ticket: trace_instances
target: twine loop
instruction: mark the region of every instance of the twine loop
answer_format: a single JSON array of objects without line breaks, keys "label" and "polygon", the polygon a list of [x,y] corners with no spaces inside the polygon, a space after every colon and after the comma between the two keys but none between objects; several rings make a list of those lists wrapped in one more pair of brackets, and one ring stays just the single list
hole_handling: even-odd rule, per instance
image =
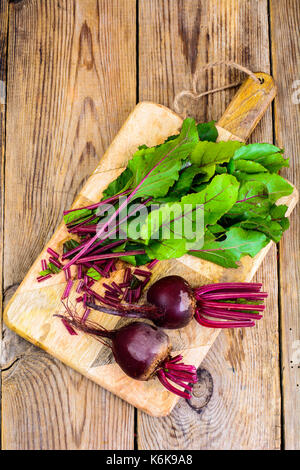
[{"label": "twine loop", "polygon": [[235,87],[241,84],[240,80],[237,82],[217,88],[212,89],[204,92],[199,93],[197,85],[198,85],[199,76],[202,72],[206,70],[214,67],[218,65],[223,65],[234,68],[246,74],[258,84],[262,83],[261,79],[260,79],[249,69],[243,66],[232,61],[220,61],[218,62],[210,63],[203,66],[193,74],[192,83],[192,90],[183,90],[176,94],[174,99],[173,106],[175,112],[183,116],[183,117],[187,117],[186,109],[182,110],[179,104],[180,100],[185,96],[192,98],[193,100],[197,100],[204,96],[231,88]]}]

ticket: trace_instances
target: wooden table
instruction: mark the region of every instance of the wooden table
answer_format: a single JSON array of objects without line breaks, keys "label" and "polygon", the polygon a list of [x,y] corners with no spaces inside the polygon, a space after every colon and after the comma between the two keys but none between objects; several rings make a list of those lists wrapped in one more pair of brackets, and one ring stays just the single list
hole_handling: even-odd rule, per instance
[{"label": "wooden table", "polygon": [[[1,300],[6,303],[59,223],[63,209],[69,206],[130,111],[138,101],[149,100],[172,106],[175,93],[191,87],[192,74],[206,63],[233,60],[254,70],[271,73],[277,82],[278,92],[274,107],[268,111],[252,137],[252,141],[273,142],[285,148],[290,160],[290,167],[281,173],[297,186],[299,180],[300,120],[299,41],[300,9],[299,0],[70,0],[0,0],[0,112],[1,180],[2,238],[0,270],[3,277]],[[300,449],[300,336],[298,288],[299,284],[299,206],[292,214],[290,228],[279,245],[271,250],[256,276],[270,294],[266,316],[253,330],[223,331],[200,367],[200,381],[195,387],[192,403],[181,400],[169,417],[153,418],[140,412],[17,336],[2,324],[2,448],[10,449]],[[218,119],[233,95],[234,88],[188,103],[190,112],[200,121]],[[235,82],[241,78],[241,74],[222,64],[200,74],[199,89],[206,90]]]}]

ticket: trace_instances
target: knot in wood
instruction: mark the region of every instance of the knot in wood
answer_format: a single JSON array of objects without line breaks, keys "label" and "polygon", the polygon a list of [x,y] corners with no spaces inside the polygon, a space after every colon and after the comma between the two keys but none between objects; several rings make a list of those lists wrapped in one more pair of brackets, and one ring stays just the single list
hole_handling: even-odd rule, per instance
[{"label": "knot in wood", "polygon": [[213,379],[209,371],[202,368],[198,368],[197,372],[198,382],[193,386],[192,395],[191,399],[187,401],[189,405],[192,409],[198,413],[204,410],[203,409],[209,402],[213,393]]}]

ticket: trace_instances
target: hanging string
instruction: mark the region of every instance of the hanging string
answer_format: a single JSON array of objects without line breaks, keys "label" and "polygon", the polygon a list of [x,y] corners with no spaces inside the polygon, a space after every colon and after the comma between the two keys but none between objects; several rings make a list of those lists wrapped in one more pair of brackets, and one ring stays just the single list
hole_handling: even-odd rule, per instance
[{"label": "hanging string", "polygon": [[173,104],[173,108],[176,112],[184,117],[188,116],[187,115],[186,110],[182,110],[179,103],[183,97],[187,96],[193,99],[193,100],[197,100],[204,96],[221,91],[231,88],[235,87],[241,84],[240,80],[234,83],[199,93],[197,86],[200,74],[206,70],[214,67],[219,65],[223,65],[234,68],[246,74],[251,78],[257,83],[260,84],[261,80],[249,69],[243,66],[232,61],[217,61],[219,62],[210,63],[203,66],[193,74],[192,85],[192,90],[183,90],[176,94]]}]

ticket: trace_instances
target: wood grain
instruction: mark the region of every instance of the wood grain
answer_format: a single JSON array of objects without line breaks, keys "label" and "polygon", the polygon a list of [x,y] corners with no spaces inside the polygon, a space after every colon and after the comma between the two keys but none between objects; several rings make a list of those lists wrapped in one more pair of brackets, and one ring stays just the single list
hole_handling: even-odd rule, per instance
[{"label": "wood grain", "polygon": [[[63,208],[70,206],[75,195],[95,166],[136,100],[135,39],[135,0],[117,2],[88,0],[84,2],[26,0],[10,5],[9,29],[14,33],[9,36],[8,63],[7,127],[7,156],[5,172],[4,286],[9,296],[20,281],[60,221]],[[7,355],[3,375],[3,448],[8,449],[75,449],[133,448],[133,408],[90,382],[41,351],[16,338],[14,334],[5,329]]]},{"label": "wood grain", "polygon": [[[5,132],[6,110],[6,69],[7,47],[8,17],[8,1],[6,0],[0,3],[0,181],[1,185],[0,190],[0,281],[0,310],[2,313],[3,291],[3,233],[4,211],[4,186],[5,182],[4,177],[5,151]],[[2,363],[2,350],[3,348],[2,337],[1,333],[0,342],[0,366]],[[0,330],[2,333],[2,314],[0,317]],[[0,397],[0,415],[2,405]],[[2,381],[0,373],[0,388]]]},{"label": "wood grain", "polygon": [[[292,0],[271,0],[270,4],[271,22],[271,32],[273,67],[273,73],[278,85],[278,95],[275,102],[275,129],[276,143],[281,147],[285,148],[286,153],[290,158],[290,168],[283,170],[282,175],[288,177],[298,188],[300,181],[300,169],[299,156],[300,140],[299,136],[300,118],[300,50],[298,33],[300,26],[300,13],[299,2]],[[300,450],[300,321],[299,317],[300,309],[299,295],[300,273],[300,254],[299,247],[300,227],[299,218],[300,214],[298,206],[291,220],[291,226],[280,243],[279,258],[280,276],[281,345],[282,375],[284,440],[283,444],[286,449],[295,450]]]},{"label": "wood grain", "polygon": [[[6,308],[4,314],[5,323],[20,335],[93,380],[135,406],[154,416],[164,416],[170,413],[179,398],[163,389],[158,380],[147,382],[136,382],[125,375],[113,360],[107,349],[92,338],[83,334],[74,337],[67,335],[64,326],[53,317],[53,313],[61,310],[60,298],[65,287],[65,280],[63,272],[47,280],[41,285],[36,280],[41,264],[41,260],[47,256],[46,252],[48,245],[57,252],[61,252],[63,242],[68,236],[65,226],[61,224],[49,242],[33,264]],[[128,159],[143,142],[151,146],[163,142],[167,136],[176,132],[181,124],[181,119],[166,107],[148,102],[141,102],[134,109],[101,159],[100,163],[75,200],[73,208],[96,202],[100,199],[104,188],[122,171]],[[184,277],[194,286],[207,283],[239,280],[250,281],[270,248],[270,243],[254,258],[244,257],[238,270],[223,268],[214,264],[186,255],[176,260],[161,262],[152,272],[152,282],[163,275],[175,273]],[[174,353],[183,355],[184,362],[198,366],[211,346],[219,332],[190,323],[186,328],[168,332]],[[116,328],[119,318],[91,311],[90,317],[108,329]],[[118,283],[123,278],[124,272],[120,261],[111,279]],[[228,132],[219,127],[219,139],[225,140],[234,138]],[[294,193],[285,200],[291,211],[297,199]],[[94,287],[99,294],[103,295],[103,278]],[[70,298],[71,303],[75,302],[76,293],[74,288]],[[109,169],[114,163],[119,169]],[[252,109],[247,108],[247,112],[252,115]],[[256,105],[256,112],[260,114],[260,110]],[[263,110],[266,104],[262,102]],[[236,101],[238,109],[240,103]]]},{"label": "wood grain", "polygon": [[[258,278],[263,279],[265,289],[270,292],[268,314],[258,327],[250,331],[235,331],[221,334],[201,366],[201,379],[192,408],[182,399],[169,417],[154,419],[142,413],[138,413],[138,444],[140,449],[267,449],[280,447],[280,403],[277,290],[277,271],[276,248],[273,247],[260,269]],[[226,1],[148,1],[143,0],[140,4],[139,26],[140,30],[140,68],[139,87],[140,99],[150,99],[172,106],[174,95],[181,90],[191,88],[192,73],[206,63],[225,60],[233,60],[246,66],[255,71],[269,71],[269,54],[267,1],[248,2],[244,0]],[[186,103],[191,114],[201,121],[219,118],[232,98],[233,89],[203,98],[199,103],[190,101]],[[203,91],[237,81],[238,73],[220,65],[204,73],[199,79],[199,90]],[[253,140],[272,142],[272,117],[270,109],[253,135]]]},{"label": "wood grain", "polygon": [[[88,176],[98,158],[90,143],[104,151],[135,101],[135,86],[126,86],[134,80],[135,66],[135,44],[131,33],[135,26],[135,2],[122,1],[122,21],[118,12],[119,2],[98,2],[101,19],[96,26],[97,40],[91,42],[101,49],[100,59],[104,72],[93,84],[104,110],[100,119],[102,127],[95,130],[92,103],[83,99],[92,93],[92,102],[97,101],[89,86],[94,67],[90,68],[89,43],[85,28],[82,35],[72,26],[86,17],[88,27],[96,21],[97,12],[92,20],[89,13],[90,0],[83,14],[79,2],[22,0],[11,5],[9,74],[14,80],[10,85],[10,93],[16,106],[10,130],[12,164],[8,166],[15,178],[18,164],[23,171],[17,172],[18,188],[22,193],[14,208],[15,186],[10,175],[10,223],[5,242],[7,259],[15,264],[5,274],[5,299],[9,299],[33,260],[60,220],[62,207],[71,203],[81,183],[79,176]],[[247,330],[246,335],[225,333],[220,336],[199,370],[199,380],[191,408],[182,400],[170,417],[157,420],[139,414],[139,448],[148,448],[280,448],[280,408],[278,386],[278,329],[273,320],[277,313],[277,299],[276,251],[274,247],[259,271],[259,276],[268,290],[272,289],[267,324],[259,323],[257,332]],[[5,329],[2,350],[5,381],[3,398],[7,405],[3,421],[7,426],[3,438],[4,448],[133,448],[131,407],[123,407],[119,400],[93,384]],[[151,99],[171,106],[176,92],[191,87],[191,73],[202,64],[217,60],[235,60],[255,70],[269,71],[269,48],[267,16],[267,0],[249,2],[245,0],[185,0],[157,1],[140,0],[139,90],[141,99]],[[292,160],[291,169],[283,172],[292,181],[299,182],[298,152],[299,106],[291,102],[294,81],[299,79],[299,46],[296,39],[299,28],[299,6],[297,0],[270,0],[273,71],[279,89],[275,109],[275,132],[278,144],[284,146]],[[285,448],[299,448],[299,405],[297,351],[299,336],[299,302],[294,295],[299,284],[299,261],[295,255],[299,250],[298,214],[292,215],[290,231],[285,234],[280,246],[282,337],[284,424]],[[74,100],[85,104],[80,115],[80,139],[74,139],[74,163],[80,170],[76,175],[68,170],[70,177],[66,189],[60,185],[55,202],[55,173],[60,151],[63,162],[65,151],[70,161],[69,143],[73,143],[70,129],[63,130],[66,122],[73,123],[71,117],[73,98],[71,71],[77,62],[79,36],[85,59],[81,59],[81,84]],[[184,103],[199,120],[218,119],[233,96],[234,90],[228,91],[203,98],[200,103],[188,101]],[[199,90],[205,90],[236,81],[240,76],[238,72],[220,66],[203,74],[199,81]],[[252,139],[271,142],[271,114],[269,110]],[[33,139],[33,126],[31,117],[28,136],[24,125],[31,114],[36,116],[36,128],[41,115],[49,129],[41,127],[39,139]],[[2,0],[0,4],[0,45],[6,33],[8,1]],[[45,105],[57,91],[61,91],[51,117],[57,118],[55,124],[46,120]],[[32,214],[44,213],[45,230],[42,222],[35,233],[36,223],[30,217],[30,196],[38,201]],[[121,79],[112,80],[114,63],[121,63]],[[88,402],[102,407],[100,412],[95,407],[93,419],[83,396],[88,398]],[[107,90],[112,90],[119,97],[113,102]],[[49,150],[51,145],[57,150],[53,160]],[[255,352],[268,350],[269,354],[257,357]],[[113,12],[117,24],[112,32],[114,20],[107,17]],[[20,204],[24,200],[26,220],[21,223],[24,209]],[[38,180],[45,174],[43,182],[44,194]],[[69,82],[67,97],[61,92]],[[18,224],[22,228],[15,238],[15,228]],[[85,67],[88,71],[88,82],[84,81]],[[41,83],[41,76],[53,78]],[[241,417],[240,412],[247,413],[245,421]],[[33,61],[33,71],[29,66],[29,59]],[[21,143],[12,141],[17,135]],[[2,59],[0,69],[2,74],[4,69]],[[39,194],[34,198],[32,188]],[[67,406],[68,415],[61,408]],[[115,45],[109,50],[110,40]],[[50,70],[55,60],[54,73]],[[55,144],[48,143],[54,136]],[[58,123],[59,133],[54,134]],[[40,44],[33,42],[40,37]]]},{"label": "wood grain", "polygon": [[[130,403],[154,416],[166,416],[178,401],[178,397],[165,391],[156,379],[147,383],[133,381],[124,375],[116,364],[107,357],[107,350],[96,341],[86,335],[80,335],[75,338],[69,336],[53,316],[60,308],[60,298],[65,286],[65,279],[63,273],[49,279],[42,285],[36,282],[42,259],[46,257],[46,246],[32,266],[5,310],[4,317],[6,324],[19,334],[122,398]],[[156,145],[164,141],[166,137],[177,132],[182,120],[168,108],[148,102],[141,102],[134,109],[101,159],[100,163],[81,191],[73,206],[77,207],[96,202],[101,198],[103,190],[124,168],[129,158],[141,144]],[[182,274],[193,286],[205,283],[241,280],[250,281],[270,247],[270,244],[253,259],[244,257],[238,270],[226,269],[190,256],[184,256],[177,261],[159,263],[152,279],[170,273]],[[268,94],[270,103],[273,97],[270,87],[271,78],[265,74],[265,83],[259,85],[260,92],[266,89],[265,97],[259,105],[255,98],[258,93],[257,84],[248,78],[234,99],[236,111],[230,107],[229,117],[238,116],[237,128],[241,129],[240,123],[244,123],[243,135],[249,134],[265,110]],[[184,361],[198,366],[219,332],[191,324],[183,330],[168,333],[175,353],[182,352]],[[63,223],[57,230],[47,245],[61,253],[62,243],[68,235]],[[117,318],[94,312],[92,315],[104,326],[110,329],[118,322]],[[233,140],[233,135],[219,127],[219,140]],[[296,195],[292,194],[286,201],[291,212]],[[122,269],[112,275],[118,283],[123,274]],[[99,293],[103,294],[102,279],[95,287]]]},{"label": "wood grain", "polygon": [[[247,140],[270,104],[270,103],[276,94],[276,89],[273,78],[269,75],[261,72],[255,74],[259,81],[260,82],[254,84],[251,78],[245,82],[239,89],[235,96],[226,109],[225,113],[218,122],[219,126],[224,128],[233,133],[243,141]],[[245,110],[250,108],[252,109],[252,113],[245,113]],[[256,112],[259,108],[260,112]]]},{"label": "wood grain", "polygon": [[[1,160],[0,169],[0,179],[1,183],[0,198],[0,237],[1,241],[0,248],[0,275],[2,281],[3,244],[3,224],[4,216],[3,212],[4,200],[4,186],[5,182],[4,178],[5,148],[6,100],[6,70],[7,48],[8,17],[8,2],[6,0],[0,3],[0,162]],[[1,281],[0,292],[0,307],[2,311],[2,283]]]}]

